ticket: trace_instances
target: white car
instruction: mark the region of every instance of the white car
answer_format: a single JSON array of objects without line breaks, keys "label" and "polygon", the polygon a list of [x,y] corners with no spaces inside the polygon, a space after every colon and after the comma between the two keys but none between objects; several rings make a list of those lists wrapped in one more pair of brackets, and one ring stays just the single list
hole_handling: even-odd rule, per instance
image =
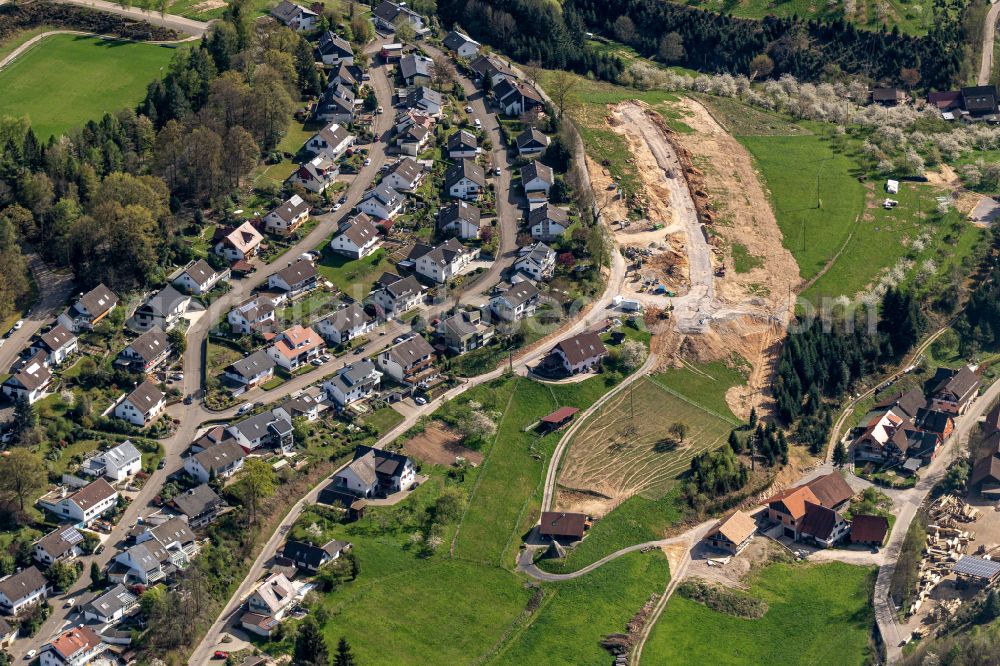
[{"label": "white car", "polygon": [[337,211],[342,207],[342,204],[338,202],[334,204],[332,208],[332,211],[336,212]]},{"label": "white car", "polygon": [[479,120],[478,118],[474,120],[474,126],[478,129],[482,127],[482,125],[480,119]]},{"label": "white car", "polygon": [[172,374],[170,378],[174,381],[183,381],[184,377],[183,373],[179,372]]},{"label": "white car", "polygon": [[424,397],[420,396],[416,396],[418,397],[414,397],[414,402],[418,405],[427,405],[427,401]]},{"label": "white car", "polygon": [[370,158],[366,158],[364,161],[364,166],[366,167],[371,165],[371,160]]},{"label": "white car", "polygon": [[28,660],[34,658],[38,651],[34,649],[30,649],[25,655],[25,659]]},{"label": "white car", "polygon": [[376,110],[376,114],[382,114],[383,112],[383,107],[380,105],[379,105]]},{"label": "white car", "polygon": [[13,328],[14,331],[20,330],[23,326],[25,321],[21,320],[17,320],[14,325]]},{"label": "white car", "polygon": [[471,107],[471,105],[465,107],[465,112],[468,113],[473,113],[473,107]]},{"label": "white car", "polygon": [[254,407],[252,403],[245,403],[237,410],[237,415],[241,415],[251,411]]},{"label": "white car", "polygon": [[71,598],[70,598],[65,601],[64,607],[67,608],[71,608],[73,607],[75,603],[75,599]]}]

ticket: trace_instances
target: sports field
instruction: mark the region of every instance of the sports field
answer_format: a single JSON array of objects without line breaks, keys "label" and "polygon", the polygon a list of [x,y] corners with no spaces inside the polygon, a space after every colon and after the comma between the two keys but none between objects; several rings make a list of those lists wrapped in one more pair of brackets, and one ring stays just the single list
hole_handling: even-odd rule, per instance
[{"label": "sports field", "polygon": [[57,135],[91,120],[98,120],[106,113],[133,106],[143,98],[148,84],[158,76],[174,55],[176,49],[165,46],[106,40],[93,37],[70,35],[54,35],[38,43],[0,73],[0,115],[18,117],[27,115],[38,137],[44,141],[51,135]]}]

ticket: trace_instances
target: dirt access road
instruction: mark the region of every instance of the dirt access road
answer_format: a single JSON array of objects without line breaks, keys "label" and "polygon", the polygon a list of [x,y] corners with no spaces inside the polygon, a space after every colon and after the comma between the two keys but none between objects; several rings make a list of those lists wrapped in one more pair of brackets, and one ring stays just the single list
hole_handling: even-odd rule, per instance
[{"label": "dirt access road", "polygon": [[988,85],[993,68],[993,55],[996,26],[1000,12],[1000,3],[995,0],[989,10],[983,28],[981,62],[980,70],[977,79],[977,85]]}]

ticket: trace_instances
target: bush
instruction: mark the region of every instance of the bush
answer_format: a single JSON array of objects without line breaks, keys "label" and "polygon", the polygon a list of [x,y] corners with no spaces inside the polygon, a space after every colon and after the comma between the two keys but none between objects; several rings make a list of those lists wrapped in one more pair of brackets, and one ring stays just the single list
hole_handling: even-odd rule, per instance
[{"label": "bush", "polygon": [[687,598],[702,604],[713,610],[733,616],[748,619],[758,619],[763,617],[768,609],[768,604],[763,600],[752,597],[746,594],[718,586],[714,586],[702,579],[692,578],[681,583],[677,588],[677,592]]}]

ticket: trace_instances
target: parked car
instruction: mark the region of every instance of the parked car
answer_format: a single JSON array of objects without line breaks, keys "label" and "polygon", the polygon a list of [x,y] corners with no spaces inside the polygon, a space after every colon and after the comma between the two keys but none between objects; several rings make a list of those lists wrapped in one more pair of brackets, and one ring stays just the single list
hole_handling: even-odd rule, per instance
[{"label": "parked car", "polygon": [[499,177],[501,174],[501,169],[500,167],[496,167],[494,170],[494,175]]},{"label": "parked car", "polygon": [[346,194],[341,196],[341,197],[338,201],[338,203],[342,204],[342,205],[347,203],[347,196]]},{"label": "parked car", "polygon": [[20,330],[23,326],[25,321],[21,320],[17,320],[14,325],[13,328],[14,331]]},{"label": "parked car", "polygon": [[470,106],[472,105],[467,105],[464,110],[465,110],[466,113],[473,113],[473,107]]},{"label": "parked car", "polygon": [[194,398],[192,394],[187,394],[189,395],[186,395],[183,401],[184,406],[185,405],[191,405],[193,402]]},{"label": "parked car", "polygon": [[366,167],[371,165],[371,160],[370,158],[366,158],[364,161],[364,166],[366,166]]},{"label": "parked car", "polygon": [[427,399],[421,396],[417,396],[415,397],[414,398],[414,402],[418,405],[427,405]]},{"label": "parked car", "polygon": [[317,359],[313,359],[310,363],[314,366],[318,367],[322,365],[323,365],[324,361],[320,358],[315,358]]},{"label": "parked car", "polygon": [[338,202],[333,205],[332,210],[334,212],[336,212],[340,210],[342,206],[342,204]]},{"label": "parked car", "polygon": [[474,120],[474,126],[478,129],[482,127],[482,123],[481,122],[478,118]]},{"label": "parked car", "polygon": [[237,415],[241,415],[247,413],[253,409],[253,403],[245,403],[237,410]]},{"label": "parked car", "polygon": [[74,598],[70,598],[65,601],[64,608],[71,608],[73,607],[75,603],[75,599]]},{"label": "parked car", "polygon": [[383,107],[380,105],[379,105],[376,110],[376,114],[382,114],[383,112]]},{"label": "parked car", "polygon": [[166,466],[166,461],[165,459],[161,459],[157,465],[157,469],[160,470],[164,469]]},{"label": "parked car", "polygon": [[37,649],[30,649],[25,655],[25,660],[30,660],[34,658],[37,653]]},{"label": "parked car", "polygon": [[216,650],[213,655],[213,659],[228,659],[230,653],[220,650]]}]

